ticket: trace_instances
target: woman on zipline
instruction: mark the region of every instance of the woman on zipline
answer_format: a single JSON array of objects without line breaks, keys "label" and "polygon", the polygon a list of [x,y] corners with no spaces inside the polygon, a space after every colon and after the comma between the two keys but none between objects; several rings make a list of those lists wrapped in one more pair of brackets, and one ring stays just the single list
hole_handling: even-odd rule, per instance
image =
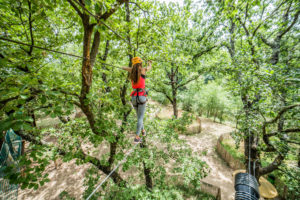
[{"label": "woman on zipline", "polygon": [[142,141],[141,137],[140,136],[141,130],[143,136],[146,136],[146,132],[143,125],[143,121],[144,115],[146,108],[147,94],[145,90],[145,86],[146,72],[150,70],[152,67],[152,61],[148,61],[148,67],[144,68],[142,66],[142,59],[140,57],[136,57],[132,58],[132,68],[128,67],[123,67],[121,68],[129,72],[130,72],[130,78],[132,85],[133,90],[130,95],[132,104],[137,114],[137,126],[136,135],[133,141],[138,143]]}]

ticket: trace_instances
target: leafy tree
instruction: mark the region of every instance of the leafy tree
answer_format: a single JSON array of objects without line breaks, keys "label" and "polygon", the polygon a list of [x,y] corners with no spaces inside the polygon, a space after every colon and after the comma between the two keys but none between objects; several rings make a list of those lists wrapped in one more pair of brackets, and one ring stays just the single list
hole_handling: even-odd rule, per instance
[{"label": "leafy tree", "polygon": [[[241,98],[243,105],[243,110],[238,122],[239,136],[245,138],[245,155],[247,159],[247,170],[250,169],[249,173],[254,174],[257,178],[278,169],[282,165],[288,154],[295,150],[297,142],[293,139],[295,134],[299,131],[299,124],[296,123],[298,117],[299,106],[295,92],[297,87],[297,71],[296,67],[299,63],[298,57],[296,51],[299,47],[296,37],[296,24],[298,20],[299,12],[299,2],[293,1],[277,1],[273,2],[265,1],[247,1],[245,2],[223,2],[224,12],[224,27],[227,42],[225,43],[231,58],[230,64],[225,69],[230,78],[234,90]],[[273,159],[267,166],[262,166],[262,159]]]},{"label": "leafy tree", "polygon": [[[1,41],[4,47],[1,51],[1,82],[1,131],[13,128],[26,140],[30,142],[30,153],[25,154],[20,160],[20,165],[23,169],[22,173],[14,173],[8,170],[7,175],[13,182],[22,184],[22,188],[36,188],[48,181],[47,174],[43,173],[50,160],[62,157],[65,162],[76,158],[77,164],[90,163],[93,167],[94,171],[99,170],[106,174],[110,173],[114,166],[124,158],[125,149],[132,148],[126,135],[129,129],[133,129],[134,123],[131,107],[128,102],[129,94],[128,90],[129,82],[125,73],[115,68],[114,64],[127,63],[131,67],[131,58],[140,51],[145,51],[151,42],[147,37],[157,37],[157,32],[148,33],[147,28],[151,26],[150,16],[140,17],[140,12],[149,13],[146,9],[150,9],[152,4],[139,2],[131,3],[127,1],[105,2],[68,0],[53,3],[48,1],[29,1],[9,1],[1,5],[0,9],[4,19],[1,23],[1,32],[5,38],[11,38],[29,45],[28,49],[22,45],[11,44]],[[161,124],[155,122],[149,125],[153,133],[129,158],[122,168],[126,171],[133,166],[138,166],[138,173],[143,174],[147,189],[151,189],[156,183],[156,191],[164,190],[166,170],[163,166],[172,161],[177,163],[176,170],[185,176],[185,183],[199,186],[196,180],[207,175],[205,163],[194,157],[189,148],[185,148],[182,141],[178,139],[178,134],[173,132],[175,120]],[[40,116],[45,117],[59,117],[65,123],[58,129],[48,129],[40,130],[36,122]],[[124,186],[129,190],[135,191],[130,181],[123,179],[117,170],[111,177],[116,187]],[[105,146],[109,148],[109,153],[97,156],[85,151],[82,144],[93,144],[96,149]],[[71,115],[75,107],[80,109],[86,117],[79,120],[65,120],[65,116]],[[58,51],[68,52],[74,59],[57,54],[47,53],[49,49],[59,49]],[[160,139],[159,144],[168,146],[168,151],[160,149],[155,145],[157,141],[153,139],[159,135]],[[88,192],[94,188],[96,180],[88,182]],[[46,142],[45,138],[51,136],[57,139],[55,143]],[[120,60],[119,55],[128,58]],[[8,26],[7,22],[17,22]],[[187,176],[193,172],[195,176]],[[21,30],[24,34],[18,35]],[[41,51],[38,47],[45,48]]]},{"label": "leafy tree", "polygon": [[[174,118],[178,118],[178,93],[182,92],[187,84],[199,78],[204,70],[203,62],[206,62],[207,57],[204,57],[220,46],[217,42],[217,37],[218,31],[216,30],[218,25],[217,16],[219,11],[218,8],[208,5],[201,7],[191,1],[186,1],[183,7],[181,7],[177,4],[164,5],[161,14],[166,20],[165,31],[165,35],[166,39],[162,38],[164,40],[163,43],[158,40],[161,50],[160,56],[166,62],[160,63],[164,66],[154,73],[161,76],[156,76],[156,80],[151,88],[155,91],[163,94],[169,100],[173,107]],[[207,15],[211,15],[211,18],[207,18]]]}]

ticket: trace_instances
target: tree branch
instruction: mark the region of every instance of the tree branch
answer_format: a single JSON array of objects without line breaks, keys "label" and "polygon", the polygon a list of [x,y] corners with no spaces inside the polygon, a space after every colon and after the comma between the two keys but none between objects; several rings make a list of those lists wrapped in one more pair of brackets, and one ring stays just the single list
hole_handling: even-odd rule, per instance
[{"label": "tree branch", "polygon": [[279,154],[274,160],[273,162],[266,167],[262,168],[259,168],[259,173],[260,175],[264,175],[269,173],[277,169],[278,169],[278,168],[281,164],[284,159],[284,156],[281,154]]},{"label": "tree branch", "polygon": [[91,59],[91,66],[93,67],[96,60],[96,57],[98,52],[100,41],[100,34],[98,30],[97,29],[94,35],[94,38],[93,43],[91,49],[90,57]]},{"label": "tree branch", "polygon": [[[289,110],[298,106],[300,106],[300,104],[295,104],[293,105],[287,106],[281,109],[277,116],[273,119],[269,121],[265,121],[263,124],[262,128],[263,140],[268,147],[268,148],[265,150],[269,152],[274,151],[276,151],[276,149],[270,142],[269,137],[275,136],[277,133],[278,132],[267,134],[266,132],[266,128],[268,124],[271,124],[276,122],[283,114]],[[284,131],[291,131],[291,132],[295,129],[287,129]]]},{"label": "tree branch", "polygon": [[164,91],[158,90],[156,88],[152,88],[154,91],[165,95],[168,100],[172,103],[173,103],[173,101],[170,96],[165,93]]},{"label": "tree branch", "polygon": [[267,126],[265,125],[270,124],[276,122],[281,116],[282,115],[289,110],[294,108],[300,106],[300,104],[294,104],[292,105],[284,107],[281,111],[280,109],[280,111],[276,117],[272,120],[264,122],[264,125],[262,126]]},{"label": "tree branch", "polygon": [[80,17],[82,20],[83,18],[83,14],[75,4],[72,0],[67,0],[72,7],[73,7]]},{"label": "tree branch", "polygon": [[28,53],[31,57],[32,53],[34,44],[34,39],[33,32],[32,27],[33,29],[32,24],[33,20],[31,19],[32,15],[31,5],[31,1],[28,1],[29,13],[28,19],[29,21],[29,27],[31,42],[31,44],[30,49]]},{"label": "tree branch", "polygon": [[[87,161],[91,164],[92,164],[96,167],[103,172],[108,175],[110,172],[110,167],[112,166],[105,166],[101,164],[100,160],[99,160],[96,158],[86,154],[81,150],[78,150],[80,151],[73,154],[73,155],[75,159],[79,159],[85,162],[86,161]],[[26,134],[25,134],[22,132],[18,132],[18,133],[21,137],[27,141],[37,145],[44,146],[50,149],[54,146],[41,140],[38,140],[34,137],[30,135]],[[111,177],[115,183],[119,185],[121,182],[125,182],[117,172],[114,172]],[[56,147],[58,154],[62,156],[66,156],[67,154],[68,153],[64,150],[57,147]]]},{"label": "tree branch", "polygon": [[192,81],[196,80],[201,76],[199,75],[196,76],[190,79],[184,83],[177,85],[176,89],[177,89],[186,85]]},{"label": "tree branch", "polygon": [[19,96],[14,96],[16,97],[7,98],[9,99],[0,100],[0,110],[9,102],[11,101],[19,98]]},{"label": "tree branch", "polygon": [[275,48],[275,44],[270,42],[261,35],[260,34],[260,38],[264,43],[272,48]]},{"label": "tree branch", "polygon": [[119,7],[120,6],[124,3],[126,3],[124,2],[129,0],[117,0],[117,3],[112,6],[112,8],[100,16],[100,19],[106,20],[108,18],[115,12],[116,12],[116,11]]},{"label": "tree branch", "polygon": [[210,47],[200,52],[199,52],[193,56],[193,60],[194,60],[209,52],[218,46],[213,46],[211,47]]},{"label": "tree branch", "polygon": [[295,25],[298,19],[300,12],[300,11],[299,9],[297,13],[296,13],[292,23],[283,31],[281,31],[283,32],[279,34],[278,37],[281,38],[288,32],[289,32],[291,28]]}]

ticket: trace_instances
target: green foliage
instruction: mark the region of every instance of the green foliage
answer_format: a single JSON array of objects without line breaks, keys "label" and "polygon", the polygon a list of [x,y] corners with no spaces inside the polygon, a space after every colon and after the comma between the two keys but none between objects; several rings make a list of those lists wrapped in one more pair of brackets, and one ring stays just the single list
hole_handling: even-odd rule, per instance
[{"label": "green foliage", "polygon": [[240,160],[241,162],[245,162],[245,157],[243,153],[241,152],[236,148],[226,143],[227,142],[223,140],[221,143],[221,144],[231,156],[237,160]]},{"label": "green foliage", "polygon": [[[84,192],[83,197],[84,199],[88,198],[89,195],[93,192],[94,188],[94,186],[98,184],[100,178],[99,174],[99,170],[94,167],[90,167],[92,168],[88,169],[84,180],[84,185],[88,187],[87,188]],[[97,200],[100,195],[100,191],[96,192],[95,193],[91,198]],[[104,184],[103,186],[104,190],[106,188],[106,184]]]},{"label": "green foliage", "polygon": [[[164,95],[163,97],[154,92],[150,94],[152,98],[164,104],[170,101],[175,107],[177,102],[182,102],[182,109],[223,121],[237,119],[237,133],[235,139],[240,142],[249,135],[256,136],[258,155],[270,163],[280,153],[290,159],[297,159],[292,156],[299,148],[299,131],[289,132],[299,128],[299,105],[290,109],[263,130],[265,122],[274,119],[285,107],[299,103],[299,41],[297,31],[297,26],[299,11],[299,2],[294,0],[288,1],[277,0],[269,3],[258,1],[205,1],[201,3],[185,0],[182,6],[172,3],[168,5],[150,1],[138,1],[129,4],[130,21],[124,20],[129,13],[123,6],[111,10],[116,1],[104,1],[84,0],[85,7],[98,15],[112,11],[114,12],[105,22],[124,38],[117,36],[91,16],[85,21],[76,11],[68,1],[18,1],[8,0],[0,3],[0,28],[1,36],[29,44],[53,49],[78,55],[84,55],[83,47],[88,46],[92,49],[92,42],[88,44],[84,38],[87,27],[91,28],[91,41],[95,38],[97,31],[100,35],[99,49],[93,69],[92,82],[85,98],[82,91],[86,88],[82,71],[83,65],[82,59],[73,58],[39,49],[32,46],[23,46],[0,40],[0,132],[12,128],[16,131],[21,131],[31,139],[26,155],[20,158],[19,164],[24,170],[24,175],[15,172],[16,165],[8,167],[6,173],[13,183],[21,184],[22,188],[37,188],[49,181],[45,170],[50,161],[60,156],[67,162],[74,159],[79,164],[95,161],[98,165],[105,166],[114,165],[124,157],[124,150],[131,148],[131,141],[128,136],[135,127],[135,116],[129,104],[130,83],[127,79],[127,74],[117,68],[101,64],[105,62],[115,65],[128,65],[131,56],[142,56],[144,60],[153,59],[153,70],[147,74],[151,80],[146,86]],[[168,172],[164,166],[176,163],[176,167],[170,171],[179,174],[184,186],[199,188],[199,180],[208,173],[206,164],[196,157],[177,134],[183,132],[191,119],[185,114],[182,119],[175,119],[164,121],[154,120],[146,121],[145,127],[152,132],[147,138],[147,148],[138,148],[120,170],[127,171],[135,166],[139,177],[143,177],[143,164],[151,170],[151,174],[155,187],[151,193],[142,185],[137,185],[131,180],[126,180],[132,185],[116,194],[121,200],[125,196],[158,199],[182,199],[186,197],[184,193],[173,185],[167,186]],[[89,116],[60,125],[59,129],[37,129],[36,124],[37,120],[67,116],[71,115],[79,105]],[[115,142],[117,147],[113,163],[108,163],[109,153],[100,154],[99,149],[105,145],[111,147]],[[87,190],[85,196],[92,190],[98,176],[97,169],[93,168],[86,181]],[[291,176],[285,180],[290,183],[291,194],[295,192],[297,182]],[[96,152],[83,152],[81,144],[90,144]],[[264,140],[263,136],[268,133],[274,133],[268,145]],[[107,198],[120,188],[113,186],[111,192],[103,195]],[[55,138],[55,142],[43,143],[49,137]],[[209,75],[216,79],[205,85]],[[277,151],[266,152],[271,144]],[[71,198],[64,192],[60,198]],[[204,75],[206,80],[198,79]],[[130,41],[131,47],[124,39]]]},{"label": "green foliage", "polygon": [[163,95],[163,94],[152,91],[151,92],[151,99],[158,102],[163,105],[165,105],[165,106],[170,104],[169,100],[164,96],[166,95]]},{"label": "green foliage", "polygon": [[103,199],[124,199],[129,200],[134,198],[139,199],[147,199],[151,200],[158,199],[164,200],[171,199],[177,199],[182,200],[187,198],[196,197],[197,199],[208,200],[212,200],[216,199],[212,196],[201,192],[193,188],[189,187],[188,188],[180,185],[176,186],[171,186],[165,185],[165,186],[161,188],[157,187],[153,188],[151,191],[145,190],[147,189],[141,186],[136,186],[128,188],[122,188],[122,190],[121,190],[117,188],[112,188],[112,192],[111,190]]},{"label": "green foliage", "polygon": [[[295,168],[292,168],[287,166],[283,166],[283,171],[279,171],[275,173],[276,177],[280,177],[278,178],[283,182],[286,187],[287,185],[287,191],[288,191],[285,197],[285,198],[290,199],[299,199],[300,197],[299,186],[300,182],[299,177],[300,174],[299,169]],[[283,193],[284,192],[283,189],[284,189],[283,185],[279,185],[279,191]]]},{"label": "green foliage", "polygon": [[64,191],[59,194],[59,198],[62,200],[76,200],[74,199],[76,198],[72,197],[71,196],[68,192]]},{"label": "green foliage", "polygon": [[232,97],[232,94],[223,87],[216,82],[212,82],[208,84],[202,85],[199,81],[189,85],[189,90],[186,90],[180,97],[182,104],[182,109],[196,113],[201,116],[213,117],[215,121],[217,117],[222,123],[225,119],[233,121],[236,115],[241,103],[236,98]]}]

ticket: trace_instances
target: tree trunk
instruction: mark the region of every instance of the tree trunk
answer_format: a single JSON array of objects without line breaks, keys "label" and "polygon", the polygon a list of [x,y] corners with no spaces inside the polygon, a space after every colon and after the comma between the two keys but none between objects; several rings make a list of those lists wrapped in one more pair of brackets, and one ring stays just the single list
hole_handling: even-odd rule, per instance
[{"label": "tree trunk", "polygon": [[[146,183],[147,189],[150,190],[153,188],[153,183],[151,175],[151,169],[147,167],[146,166],[145,162],[143,161],[144,172]],[[140,145],[141,148],[147,148],[146,143],[146,138],[144,138],[142,143]]]},{"label": "tree trunk", "polygon": [[176,97],[174,98],[173,99],[172,105],[173,107],[173,113],[176,119],[178,118],[178,112],[177,105],[177,101]]},{"label": "tree trunk", "polygon": [[[246,160],[246,170],[249,174],[254,175],[258,181],[261,175],[259,170],[261,165],[260,160],[260,155],[256,148],[258,139],[254,134],[253,132],[250,132],[250,137],[246,137],[244,144],[244,148]],[[249,146],[250,148],[250,163],[249,162]],[[247,132],[246,134],[248,134]],[[249,167],[249,163],[250,165]]]},{"label": "tree trunk", "polygon": [[96,122],[89,102],[88,101],[87,95],[89,94],[91,85],[92,83],[92,67],[90,59],[90,53],[91,39],[93,28],[94,27],[89,24],[89,17],[88,15],[84,15],[83,19],[82,19],[84,27],[83,49],[83,57],[86,59],[83,59],[82,64],[82,83],[80,99],[80,106],[82,110],[85,114],[89,122],[91,128],[94,133],[98,135],[100,134],[98,130],[95,125]]},{"label": "tree trunk", "polygon": [[176,119],[178,118],[178,114],[177,101],[177,90],[173,80],[171,80],[172,82],[172,99],[173,99],[172,103],[173,109],[173,113]]},{"label": "tree trunk", "polygon": [[32,119],[33,120],[31,124],[32,124],[33,127],[37,127],[35,113],[34,115],[34,110],[30,109],[29,109],[28,113],[29,115]]}]

